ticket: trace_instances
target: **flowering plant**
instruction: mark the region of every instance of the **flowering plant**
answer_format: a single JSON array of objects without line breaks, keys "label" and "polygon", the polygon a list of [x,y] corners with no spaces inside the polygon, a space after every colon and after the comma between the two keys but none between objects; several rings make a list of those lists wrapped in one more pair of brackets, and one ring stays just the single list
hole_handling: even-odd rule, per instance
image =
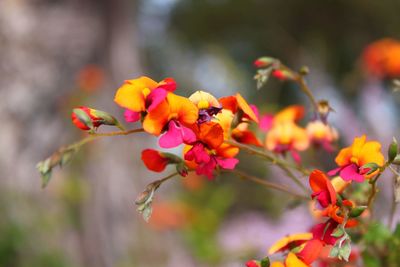
[{"label": "flowering plant", "polygon": [[[282,192],[311,205],[311,214],[317,222],[304,233],[291,233],[279,240],[270,248],[266,257],[260,260],[249,260],[245,265],[249,267],[298,267],[315,265],[322,266],[358,266],[362,261],[369,266],[378,266],[383,263],[387,266],[399,266],[400,258],[395,252],[400,242],[400,225],[391,232],[396,204],[400,200],[399,187],[400,182],[398,145],[395,138],[387,150],[386,159],[379,141],[369,140],[366,135],[355,137],[352,144],[339,150],[335,159],[337,167],[332,170],[323,170],[308,168],[302,162],[302,152],[309,150],[321,150],[327,153],[335,153],[339,132],[327,121],[333,109],[327,100],[317,100],[306,83],[308,69],[304,67],[297,71],[288,67],[275,58],[263,57],[255,60],[257,88],[261,88],[271,76],[282,81],[294,82],[308,98],[312,109],[311,114],[306,114],[306,108],[300,105],[288,106],[274,114],[262,114],[255,105],[249,104],[241,94],[217,98],[205,91],[197,91],[188,97],[175,94],[177,84],[173,78],[166,78],[159,82],[144,76],[125,81],[116,91],[114,100],[124,111],[124,118],[127,123],[141,126],[128,130],[113,116],[106,112],[83,106],[72,110],[72,122],[78,128],[87,132],[88,136],[76,143],[62,147],[49,157],[37,165],[44,187],[49,183],[53,167],[65,165],[82,146],[101,137],[144,133],[158,137],[158,145],[162,150],[150,148],[143,150],[141,156],[144,165],[152,172],[164,172],[169,164],[174,166],[174,171],[163,178],[150,182],[135,202],[146,221],[150,219],[155,193],[160,186],[173,178],[192,179],[188,174],[194,173],[212,180],[224,173]],[[296,188],[283,182],[278,183],[250,175],[238,168],[239,160],[237,156],[241,152],[260,158],[282,169]],[[378,190],[378,183],[384,172],[393,173],[394,196],[387,228],[374,217],[373,206]],[[98,128],[103,125],[118,127],[118,132],[98,132]],[[283,253],[284,259],[271,262],[269,255]],[[179,147],[183,148],[181,154],[173,154],[164,150]],[[305,126],[299,122],[307,115],[309,119]]]}]

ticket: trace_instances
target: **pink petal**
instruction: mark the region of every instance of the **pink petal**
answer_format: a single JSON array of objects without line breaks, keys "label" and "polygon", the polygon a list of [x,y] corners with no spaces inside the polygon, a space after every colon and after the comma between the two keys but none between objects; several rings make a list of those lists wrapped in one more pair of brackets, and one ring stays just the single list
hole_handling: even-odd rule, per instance
[{"label": "pink petal", "polygon": [[183,143],[182,134],[180,127],[178,127],[174,121],[170,121],[168,125],[168,130],[165,134],[160,137],[159,142],[160,147],[165,148],[172,148],[177,146]]},{"label": "pink petal", "polygon": [[326,244],[331,245],[333,245],[337,242],[335,241],[339,238],[336,238],[332,236],[333,231],[337,228],[338,223],[330,219],[327,222],[318,224],[313,227],[311,231],[313,235],[313,239],[323,240]]},{"label": "pink petal", "polygon": [[197,144],[196,144],[184,155],[185,160],[193,161],[193,160],[198,164],[204,163],[208,163],[209,162],[211,158],[210,156],[204,148],[203,144],[199,143]]},{"label": "pink petal", "polygon": [[212,157],[211,160],[207,163],[198,165],[198,166],[196,169],[196,174],[201,175],[206,175],[209,179],[213,179],[214,175],[213,176],[213,172],[215,168],[217,163],[216,162]]},{"label": "pink petal", "polygon": [[161,88],[155,88],[146,98],[146,104],[148,111],[151,111],[155,109],[167,96],[167,91]]},{"label": "pink petal", "polygon": [[290,151],[292,156],[294,160],[297,164],[301,164],[301,159],[300,155],[297,151],[293,150]]},{"label": "pink petal", "polygon": [[260,129],[265,132],[267,132],[272,126],[273,118],[274,116],[270,114],[266,114],[266,115],[261,116],[259,124]]},{"label": "pink petal", "polygon": [[256,116],[259,121],[260,117],[259,111],[256,105],[252,104],[249,105],[252,110]]},{"label": "pink petal", "polygon": [[218,158],[216,159],[219,166],[224,169],[234,169],[237,164],[238,164],[239,160],[235,158]]},{"label": "pink petal", "polygon": [[157,88],[161,88],[167,91],[172,92],[176,90],[177,85],[176,81],[172,78],[168,77],[170,78],[166,78],[163,80],[164,84],[158,86]]},{"label": "pink petal", "polygon": [[358,173],[358,169],[357,165],[353,164],[349,164],[340,171],[340,176],[343,180],[347,181],[351,181],[352,180],[356,182],[363,182],[364,180],[364,176]]},{"label": "pink petal", "polygon": [[189,128],[186,127],[182,125],[180,125],[182,133],[182,138],[185,144],[191,144],[195,142],[196,140],[196,136],[194,132]]},{"label": "pink petal", "polygon": [[127,109],[126,109],[124,113],[124,117],[126,122],[130,122],[129,123],[138,121],[140,118],[140,114],[139,112],[135,112],[131,110]]},{"label": "pink petal", "polygon": [[342,170],[342,167],[337,167],[339,168],[334,168],[336,169],[331,170],[328,172],[326,173],[330,176],[334,176],[335,175]]}]

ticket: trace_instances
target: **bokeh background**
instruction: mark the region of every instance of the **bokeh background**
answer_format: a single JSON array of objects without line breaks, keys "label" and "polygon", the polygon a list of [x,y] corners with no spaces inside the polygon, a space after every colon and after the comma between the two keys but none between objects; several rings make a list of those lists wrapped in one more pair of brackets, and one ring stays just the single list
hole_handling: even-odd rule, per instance
[{"label": "bokeh background", "polygon": [[[135,210],[134,199],[146,184],[161,176],[145,170],[140,160],[140,152],[144,147],[156,147],[156,139],[142,134],[99,140],[83,149],[72,162],[61,171],[57,170],[48,187],[43,191],[35,165],[62,145],[73,142],[84,135],[70,123],[70,110],[75,106],[86,105],[110,112],[122,119],[122,110],[113,103],[114,93],[124,80],[146,75],[158,80],[173,76],[179,83],[178,93],[187,95],[199,89],[208,91],[219,97],[239,92],[264,111],[274,111],[290,104],[307,102],[296,86],[271,79],[261,90],[256,90],[253,62],[257,57],[265,55],[276,57],[296,69],[306,64],[311,70],[308,80],[317,98],[328,99],[336,111],[329,119],[341,134],[340,144],[349,144],[354,136],[365,133],[387,145],[398,131],[399,94],[392,92],[389,80],[367,74],[361,56],[366,46],[375,40],[386,37],[400,38],[400,2],[396,0],[312,0],[306,1],[282,0],[141,0],[0,0],[0,222],[0,267],[52,267],[201,266],[242,266],[246,259],[263,256],[271,243],[283,235],[308,229],[312,223],[307,208],[282,195],[231,177],[224,177],[211,182],[201,177],[189,177],[182,182],[176,179],[161,188],[157,194],[153,217],[147,225]],[[257,160],[241,157],[241,169],[272,180],[287,181],[279,171]],[[312,167],[333,168],[334,153],[318,152],[305,158]],[[377,214],[385,221],[387,212],[384,204],[391,200],[390,180],[379,196],[380,207]]]}]

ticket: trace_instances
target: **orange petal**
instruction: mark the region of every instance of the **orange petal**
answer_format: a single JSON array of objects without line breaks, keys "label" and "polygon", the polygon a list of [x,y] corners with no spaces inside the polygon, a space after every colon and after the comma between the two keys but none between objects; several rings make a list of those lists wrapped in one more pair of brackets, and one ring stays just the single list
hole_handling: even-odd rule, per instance
[{"label": "orange petal", "polygon": [[328,191],[330,196],[331,203],[335,204],[336,202],[336,192],[330,181],[326,175],[322,171],[318,170],[314,170],[311,174],[309,179],[310,187],[312,188],[313,192]]},{"label": "orange petal", "polygon": [[161,133],[164,127],[167,123],[168,122],[169,110],[169,106],[167,102],[163,100],[157,107],[147,114],[143,122],[143,127],[145,131],[151,134],[153,134],[157,136]]},{"label": "orange petal", "polygon": [[303,106],[297,105],[291,105],[293,106],[289,106],[279,112],[274,116],[273,123],[276,124],[284,122],[295,122],[303,118],[305,111]]},{"label": "orange petal", "polygon": [[188,98],[180,96],[177,95],[172,93],[168,93],[167,98],[167,99],[169,106],[169,120],[174,119],[175,119],[184,124],[189,125],[190,125],[196,122],[198,117],[198,109]]},{"label": "orange petal", "polygon": [[197,127],[198,131],[197,132],[195,131],[198,136],[199,140],[200,140],[208,145],[207,146],[211,149],[213,149],[217,148],[223,143],[224,139],[224,135],[222,127],[217,123],[213,122],[209,122],[205,123],[201,123],[199,127]]},{"label": "orange petal", "polygon": [[352,156],[352,151],[351,147],[349,147],[341,149],[335,159],[335,161],[338,166],[344,166],[350,163],[350,160]]},{"label": "orange petal", "polygon": [[258,119],[258,118],[254,112],[244,98],[238,93],[236,95],[236,99],[237,103],[240,108],[244,113],[245,114],[252,120],[257,123],[259,122]]},{"label": "orange petal", "polygon": [[322,241],[318,239],[314,239],[307,242],[304,247],[297,255],[304,263],[309,264],[310,264],[320,257],[321,250],[322,252],[323,245]]},{"label": "orange petal", "polygon": [[145,110],[145,98],[149,92],[157,86],[157,83],[148,77],[143,76],[139,78],[126,81],[117,91],[114,100],[120,106],[131,110],[136,112],[140,112]]},{"label": "orange petal", "polygon": [[304,263],[304,262],[297,258],[297,256],[293,253],[289,253],[285,261],[285,263],[286,267],[308,267],[310,266]]},{"label": "orange petal", "polygon": [[216,149],[216,154],[222,157],[227,158],[232,158],[236,156],[239,152],[239,148],[235,146],[224,143]]},{"label": "orange petal", "polygon": [[237,111],[238,105],[237,100],[235,96],[226,96],[228,97],[223,97],[219,99],[219,101],[224,109],[230,110],[234,115]]}]

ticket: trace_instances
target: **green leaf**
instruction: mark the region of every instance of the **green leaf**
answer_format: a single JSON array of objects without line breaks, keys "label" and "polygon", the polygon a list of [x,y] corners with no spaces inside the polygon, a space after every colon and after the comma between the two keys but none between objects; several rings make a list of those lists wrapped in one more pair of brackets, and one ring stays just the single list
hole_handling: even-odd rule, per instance
[{"label": "green leaf", "polygon": [[345,233],[345,232],[340,224],[334,231],[331,235],[332,236],[338,238],[344,235]]},{"label": "green leaf", "polygon": [[351,253],[351,243],[349,239],[347,239],[344,244],[339,249],[339,253],[338,258],[341,259],[345,259],[343,260],[348,261]]}]

